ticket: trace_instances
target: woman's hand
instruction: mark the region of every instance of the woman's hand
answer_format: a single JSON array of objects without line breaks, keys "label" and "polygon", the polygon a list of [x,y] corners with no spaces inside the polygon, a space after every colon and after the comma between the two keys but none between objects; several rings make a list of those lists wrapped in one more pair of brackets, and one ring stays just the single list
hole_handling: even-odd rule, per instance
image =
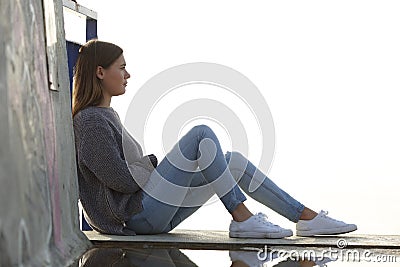
[{"label": "woman's hand", "polygon": [[151,155],[147,155],[151,162],[154,168],[156,168],[158,164],[158,162],[157,157],[153,154],[149,154]]}]

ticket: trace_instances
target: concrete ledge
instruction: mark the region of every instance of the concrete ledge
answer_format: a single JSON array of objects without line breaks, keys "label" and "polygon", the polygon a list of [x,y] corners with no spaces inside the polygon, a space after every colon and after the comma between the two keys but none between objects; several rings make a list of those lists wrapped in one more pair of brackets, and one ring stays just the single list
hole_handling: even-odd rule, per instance
[{"label": "concrete ledge", "polygon": [[400,249],[400,235],[387,235],[383,236],[371,235],[346,235],[332,236],[310,237],[293,237],[282,239],[247,239],[229,238],[228,232],[222,231],[174,230],[167,234],[127,236],[105,235],[92,231],[84,232],[89,239],[96,245],[100,246],[133,248],[168,247],[195,249],[240,249],[248,247],[257,248],[264,248],[266,245],[271,246],[296,247],[332,247],[337,248],[338,244],[343,245],[347,248],[363,248],[386,249]]}]

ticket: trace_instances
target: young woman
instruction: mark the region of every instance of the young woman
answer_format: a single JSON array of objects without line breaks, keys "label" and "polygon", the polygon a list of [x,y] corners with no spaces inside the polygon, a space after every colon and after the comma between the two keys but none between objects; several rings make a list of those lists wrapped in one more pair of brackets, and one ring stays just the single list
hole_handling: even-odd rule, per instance
[{"label": "young woman", "polygon": [[[253,238],[278,238],[289,237],[294,233],[289,229],[285,229],[268,221],[263,213],[254,214],[250,212],[243,202],[247,199],[241,191],[295,223],[297,235],[306,236],[347,233],[357,229],[356,225],[349,224],[329,218],[325,212],[316,213],[293,198],[274,183],[238,152],[223,154],[218,140],[212,129],[204,125],[196,126],[180,139],[177,144],[158,165],[155,155],[143,155],[141,145],[130,135],[122,141],[125,130],[117,114],[110,106],[111,97],[124,94],[130,75],[127,71],[122,49],[114,44],[93,40],[81,47],[74,74],[73,107],[73,115],[78,172],[80,199],[87,219],[92,228],[102,233],[124,235],[165,233],[170,231],[197,210],[201,205],[193,207],[183,205],[197,197],[190,189],[186,194],[176,196],[182,205],[173,205],[158,200],[142,188],[147,186],[157,191],[165,190],[161,183],[154,182],[160,177],[178,186],[191,187],[210,185],[232,217],[229,232],[230,237]],[[248,190],[253,174],[262,183],[253,193]],[[232,185],[230,190],[223,192],[224,185],[218,185],[215,181],[222,176],[224,183]],[[188,160],[192,164],[186,164],[184,169],[179,167],[179,161]],[[237,171],[240,166],[245,166],[244,171]],[[171,195],[177,192],[164,192]]]}]

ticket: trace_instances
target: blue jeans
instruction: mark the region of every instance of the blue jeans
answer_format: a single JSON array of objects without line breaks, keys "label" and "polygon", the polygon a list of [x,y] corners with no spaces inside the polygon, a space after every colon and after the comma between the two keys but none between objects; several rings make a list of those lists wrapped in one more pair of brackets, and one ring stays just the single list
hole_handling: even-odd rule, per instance
[{"label": "blue jeans", "polygon": [[[127,223],[127,227],[139,234],[153,234],[169,232],[192,214],[214,194],[216,193],[228,211],[232,213],[240,203],[244,202],[246,198],[240,188],[249,196],[277,212],[292,221],[297,222],[303,210],[304,206],[281,189],[242,155],[237,152],[229,152],[224,155],[221,149],[218,139],[213,131],[208,126],[200,125],[193,128],[184,136],[180,140],[155,169],[144,189],[142,204],[144,209],[139,213],[134,215]],[[252,178],[262,182],[255,191],[250,192],[249,187]]]}]

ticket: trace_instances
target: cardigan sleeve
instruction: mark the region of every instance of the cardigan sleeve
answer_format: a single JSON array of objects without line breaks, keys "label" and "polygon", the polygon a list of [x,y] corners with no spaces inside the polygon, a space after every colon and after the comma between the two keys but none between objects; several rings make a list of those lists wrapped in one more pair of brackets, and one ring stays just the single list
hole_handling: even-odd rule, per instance
[{"label": "cardigan sleeve", "polygon": [[[123,193],[134,193],[141,189],[133,177],[124,158],[121,155],[116,138],[113,133],[111,128],[101,124],[97,124],[85,128],[80,138],[80,144],[78,150],[78,161],[83,163],[98,179],[108,187],[116,191]],[[141,161],[132,165],[142,165]],[[149,175],[143,175],[146,177]]]}]

